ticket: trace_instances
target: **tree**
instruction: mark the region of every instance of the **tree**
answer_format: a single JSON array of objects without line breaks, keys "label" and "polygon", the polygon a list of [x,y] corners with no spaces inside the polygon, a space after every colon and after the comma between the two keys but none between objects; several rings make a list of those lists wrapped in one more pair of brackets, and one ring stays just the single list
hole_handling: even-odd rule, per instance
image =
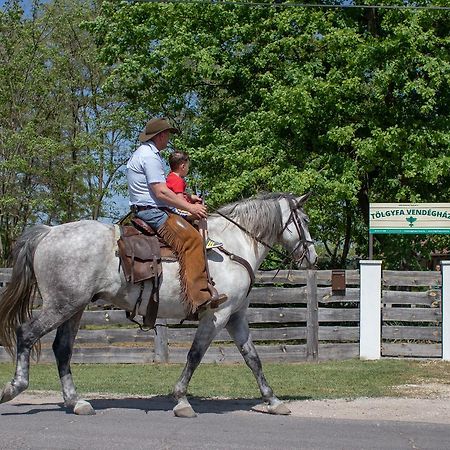
[{"label": "tree", "polygon": [[55,84],[61,87],[61,94],[64,99],[64,107],[61,111],[61,119],[60,128],[63,134],[59,141],[66,147],[60,155],[67,170],[58,179],[54,190],[56,195],[62,195],[55,209],[63,214],[62,221],[70,221],[83,217],[98,219],[104,212],[106,199],[112,196],[117,185],[113,183],[120,174],[119,170],[127,159],[129,127],[129,119],[121,112],[122,104],[113,96],[104,94],[102,86],[108,71],[98,60],[95,44],[89,33],[83,27],[84,21],[93,19],[96,15],[96,4],[85,0],[56,0],[45,7],[45,15],[54,28],[49,43],[52,50],[52,62]]},{"label": "tree", "polygon": [[[250,195],[260,190],[315,191],[316,197],[309,206],[313,232],[320,240],[333,265],[345,266],[351,248],[361,255],[366,252],[368,204],[375,201],[444,201],[449,195],[449,36],[448,11],[329,10],[281,7],[256,8],[239,5],[155,4],[104,1],[99,18],[91,26],[104,59],[113,69],[107,81],[109,88],[126,99],[128,108],[137,112],[166,114],[176,119],[184,132],[177,145],[190,151],[204,188],[210,191],[210,204],[216,205]],[[394,265],[410,266],[421,240],[398,247],[396,238],[383,238],[375,248]]]},{"label": "tree", "polygon": [[98,219],[105,211],[106,200],[121,186],[114,181],[119,177],[128,150],[129,120],[122,112],[121,104],[112,96],[103,94],[102,85],[108,73],[106,68],[98,61],[94,42],[82,25],[84,21],[96,17],[96,4],[86,0],[55,0],[44,4],[35,2],[30,15],[25,15],[18,1],[9,1],[0,13],[0,55],[2,63],[0,70],[0,190],[0,233],[3,246],[3,259],[9,258],[12,242],[25,226],[38,221],[53,224],[85,218]]},{"label": "tree", "polygon": [[41,150],[41,146],[51,153],[54,147],[47,145],[45,136],[48,129],[47,114],[50,112],[43,107],[49,95],[48,82],[45,66],[46,55],[41,45],[42,35],[47,32],[43,28],[40,33],[35,27],[36,16],[24,22],[19,2],[11,1],[5,6],[5,10],[0,12],[0,55],[2,62],[0,70],[0,182],[0,232],[2,236],[4,255],[9,254],[12,241],[24,224],[37,219],[35,212],[42,209],[46,201],[46,193],[38,181],[46,170],[41,161],[45,161],[47,155]]}]

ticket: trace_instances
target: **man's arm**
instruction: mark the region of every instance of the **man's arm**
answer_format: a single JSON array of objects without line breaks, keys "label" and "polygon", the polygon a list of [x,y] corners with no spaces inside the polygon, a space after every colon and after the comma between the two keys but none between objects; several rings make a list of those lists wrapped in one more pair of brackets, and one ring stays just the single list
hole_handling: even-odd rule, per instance
[{"label": "man's arm", "polygon": [[153,183],[149,184],[149,187],[153,192],[158,199],[159,200],[171,206],[187,211],[196,218],[207,218],[207,212],[206,208],[203,204],[197,203],[192,204],[187,202],[184,198],[184,196],[179,196],[167,187],[166,183]]}]

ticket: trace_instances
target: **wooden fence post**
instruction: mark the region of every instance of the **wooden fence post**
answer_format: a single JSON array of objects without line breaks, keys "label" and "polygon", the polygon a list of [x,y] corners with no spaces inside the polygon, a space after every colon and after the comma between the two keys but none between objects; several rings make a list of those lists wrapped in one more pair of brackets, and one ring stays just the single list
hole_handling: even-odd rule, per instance
[{"label": "wooden fence post", "polygon": [[307,270],[307,335],[306,356],[308,361],[318,361],[318,329],[319,325],[318,320],[318,310],[317,287],[317,270]]},{"label": "wooden fence post", "polygon": [[167,325],[167,320],[159,320],[156,322],[156,326],[154,340],[154,361],[162,363],[168,363],[169,361],[168,338]]},{"label": "wooden fence post", "polygon": [[450,261],[441,261],[442,285],[442,354],[442,359],[445,361],[450,361]]},{"label": "wooden fence post", "polygon": [[381,267],[382,261],[376,260],[364,260],[360,262],[360,359],[373,360],[380,359],[381,355]]}]

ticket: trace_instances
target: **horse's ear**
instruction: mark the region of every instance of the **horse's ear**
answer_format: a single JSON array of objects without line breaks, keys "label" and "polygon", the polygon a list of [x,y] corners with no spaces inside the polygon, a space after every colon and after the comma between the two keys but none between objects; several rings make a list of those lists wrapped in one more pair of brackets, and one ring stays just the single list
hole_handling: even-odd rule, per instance
[{"label": "horse's ear", "polygon": [[308,199],[312,194],[311,190],[310,192],[307,193],[297,198],[297,203],[300,208]]}]

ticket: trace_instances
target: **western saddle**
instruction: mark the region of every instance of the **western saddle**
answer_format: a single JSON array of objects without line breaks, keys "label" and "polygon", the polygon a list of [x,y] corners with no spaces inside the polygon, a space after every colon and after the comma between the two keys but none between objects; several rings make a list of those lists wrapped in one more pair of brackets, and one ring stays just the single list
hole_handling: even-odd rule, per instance
[{"label": "western saddle", "polygon": [[176,261],[177,259],[175,255],[167,244],[160,239],[149,225],[142,220],[136,217],[132,217],[129,221],[132,225],[120,225],[120,237],[118,241],[119,256],[124,275],[127,281],[133,283],[141,283],[141,291],[136,303],[132,312],[127,312],[127,318],[139,325],[141,329],[145,329],[134,319],[137,313],[139,307],[142,302],[142,296],[144,288],[144,282],[148,280],[152,281],[152,288],[145,315],[143,317],[143,326],[147,329],[155,329],[155,324],[158,310],[159,298],[159,290],[162,273],[162,261]]}]

